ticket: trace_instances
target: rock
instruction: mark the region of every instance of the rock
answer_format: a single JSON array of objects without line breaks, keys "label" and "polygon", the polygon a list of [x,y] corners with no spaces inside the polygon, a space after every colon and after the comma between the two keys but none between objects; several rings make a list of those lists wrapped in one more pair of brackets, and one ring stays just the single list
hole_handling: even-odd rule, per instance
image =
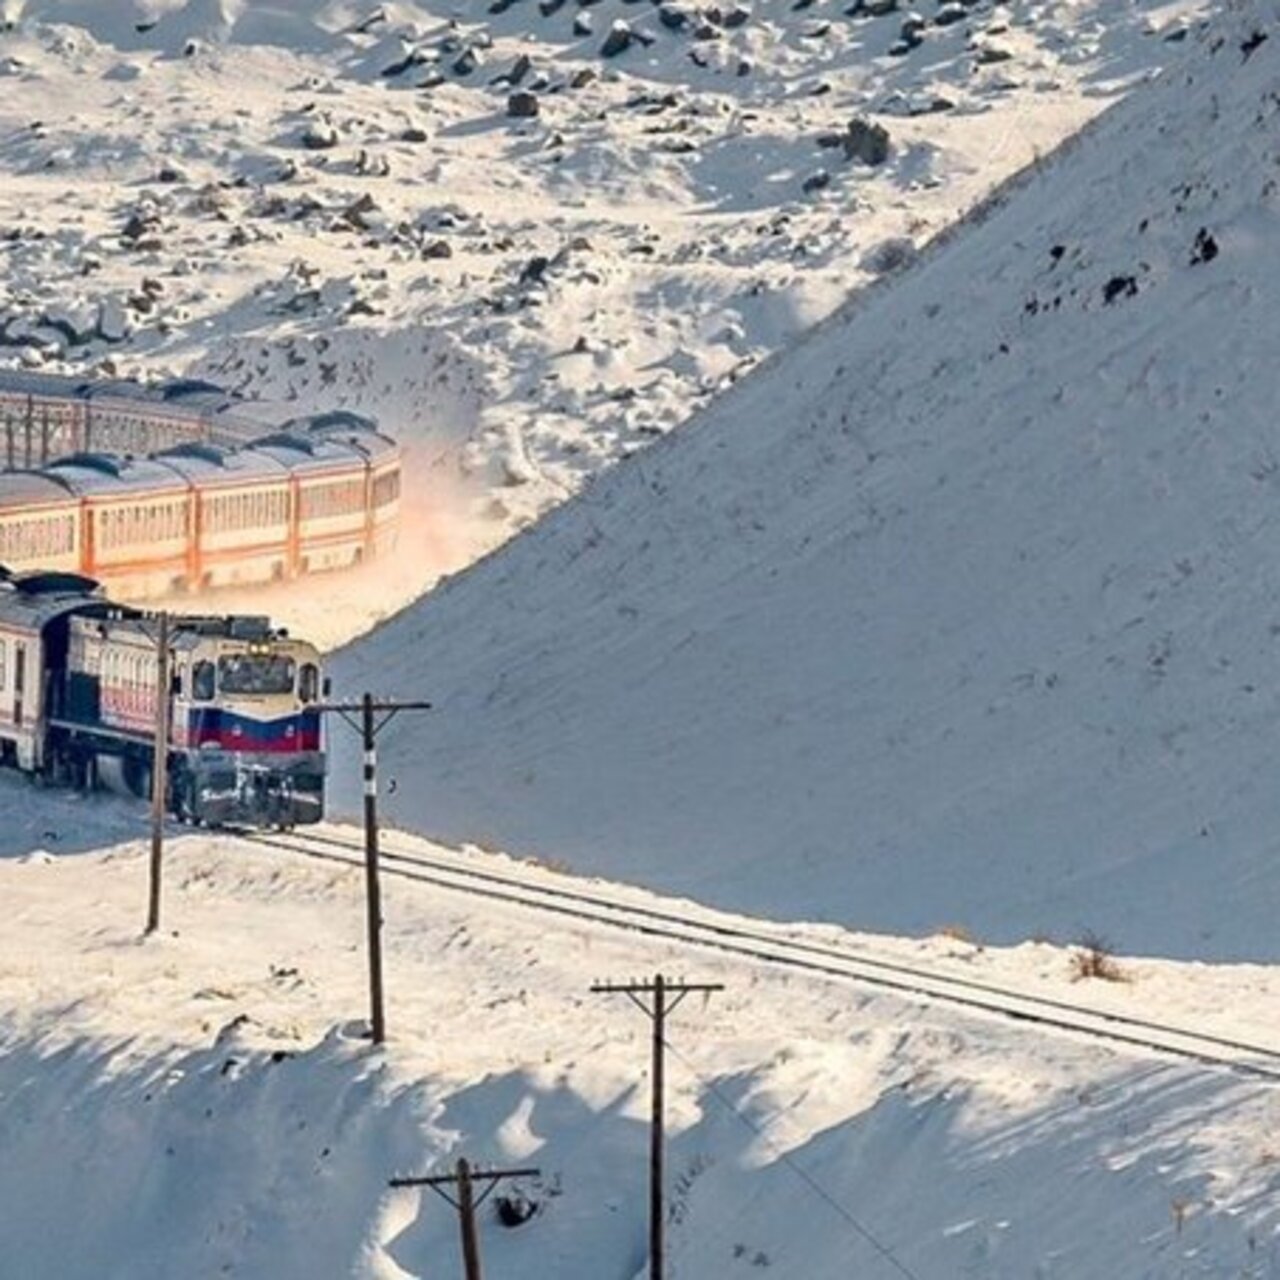
[{"label": "rock", "polygon": [[136,247],[144,238],[153,237],[159,229],[161,221],[159,211],[152,205],[144,203],[131,213],[121,233],[121,240],[129,243],[129,247]]},{"label": "rock", "polygon": [[574,17],[573,28],[573,35],[580,37],[588,37],[593,34],[594,27],[590,14],[584,12],[580,12]]},{"label": "rock", "polygon": [[898,7],[898,0],[863,0],[860,11],[868,17],[882,17],[897,11]]},{"label": "rock", "polygon": [[452,64],[452,71],[459,76],[467,76],[473,73],[480,64],[480,55],[474,46],[466,49]]},{"label": "rock", "polygon": [[189,180],[185,171],[171,164],[164,164],[157,173],[156,181],[163,184],[185,183]]},{"label": "rock", "polygon": [[336,148],[339,143],[339,133],[328,117],[321,115],[311,120],[304,131],[301,140],[304,147],[310,150],[326,150]]},{"label": "rock", "polygon": [[922,43],[927,24],[922,15],[912,12],[903,19],[900,30],[900,40],[910,48],[918,47]]},{"label": "rock", "polygon": [[993,43],[984,43],[977,48],[977,62],[981,65],[987,65],[996,64],[1012,60],[1013,56],[1012,52],[1000,45]]},{"label": "rock", "polygon": [[880,242],[873,246],[864,254],[859,263],[862,269],[878,275],[886,274],[909,265],[918,255],[914,242],[909,237],[891,237]]},{"label": "rock", "polygon": [[507,102],[507,116],[513,118],[534,118],[539,115],[540,105],[538,97],[533,93],[525,91],[520,91],[510,94]]},{"label": "rock", "polygon": [[811,194],[829,187],[831,183],[831,174],[824,169],[820,169],[803,181],[802,190],[807,194]]},{"label": "rock", "polygon": [[591,68],[582,68],[573,74],[568,83],[570,88],[575,89],[580,89],[590,84],[597,79],[597,73]]},{"label": "rock", "polygon": [[401,133],[401,140],[408,143],[424,143],[428,141],[428,133],[423,129],[416,126],[410,126]]},{"label": "rock", "polygon": [[401,57],[383,69],[380,73],[382,77],[390,79],[395,78],[417,67],[424,65],[428,62],[427,55],[419,49],[410,46],[404,52]]},{"label": "rock", "polygon": [[130,336],[133,327],[129,312],[123,300],[117,296],[112,295],[103,299],[99,305],[96,329],[98,336],[106,342],[115,343],[123,342]]},{"label": "rock", "polygon": [[380,210],[374,198],[366,193],[345,209],[340,215],[340,220],[359,230],[369,230],[374,220],[380,220]]},{"label": "rock", "polygon": [[754,65],[747,59],[741,59],[736,66],[735,73],[740,78],[751,74]]},{"label": "rock", "polygon": [[665,3],[659,5],[657,13],[658,21],[666,28],[673,31],[680,31],[689,23],[689,17],[686,11],[673,4]]},{"label": "rock", "polygon": [[1113,303],[1118,299],[1136,296],[1138,292],[1137,280],[1134,276],[1116,275],[1108,280],[1104,286],[1103,291],[1104,304],[1109,305]]},{"label": "rock", "polygon": [[872,166],[880,165],[887,160],[890,150],[890,136],[887,129],[862,117],[855,117],[849,124],[843,143],[847,158]]},{"label": "rock", "polygon": [[949,0],[940,7],[934,18],[935,25],[943,27],[955,24],[966,19],[968,15],[967,8],[956,0]]},{"label": "rock", "polygon": [[358,154],[355,166],[356,172],[364,176],[385,177],[390,175],[390,162],[385,156],[372,154],[362,147]]},{"label": "rock", "polygon": [[955,102],[941,95],[917,95],[913,96],[895,90],[875,107],[876,114],[903,117],[914,117],[952,110],[955,106]]},{"label": "rock", "polygon": [[613,25],[600,51],[602,57],[609,58],[617,56],[631,47],[636,39],[629,24],[623,20],[616,20]]},{"label": "rock", "polygon": [[725,29],[733,29],[745,25],[749,20],[751,16],[750,10],[740,5],[735,5],[722,15],[720,23]]},{"label": "rock", "polygon": [[97,309],[84,303],[52,307],[46,310],[40,322],[41,326],[55,331],[63,337],[68,346],[74,347],[83,345],[97,336]]},{"label": "rock", "polygon": [[1191,265],[1199,265],[1213,261],[1219,255],[1219,247],[1215,238],[1205,227],[1201,227],[1197,233],[1193,245],[1190,261]]},{"label": "rock", "polygon": [[540,0],[539,9],[543,17],[550,17],[560,9],[567,0]]},{"label": "rock", "polygon": [[448,240],[438,238],[424,244],[421,252],[424,259],[447,259],[453,256],[452,248]]},{"label": "rock", "polygon": [[529,260],[522,270],[519,279],[520,284],[525,285],[542,283],[551,260],[543,255],[537,255]]},{"label": "rock", "polygon": [[506,74],[506,82],[513,87],[520,85],[532,69],[532,60],[528,55],[522,54],[517,57],[510,70]]}]

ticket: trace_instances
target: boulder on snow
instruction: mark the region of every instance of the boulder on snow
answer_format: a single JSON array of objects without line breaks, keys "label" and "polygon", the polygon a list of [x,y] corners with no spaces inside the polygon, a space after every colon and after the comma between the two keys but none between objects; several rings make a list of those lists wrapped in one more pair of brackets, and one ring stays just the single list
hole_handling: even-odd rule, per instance
[{"label": "boulder on snow", "polygon": [[539,99],[534,93],[526,91],[519,91],[509,95],[507,103],[507,113],[508,117],[520,119],[534,118],[539,115],[540,107]]},{"label": "boulder on snow", "polygon": [[860,260],[859,265],[864,270],[877,275],[883,275],[903,268],[915,260],[918,254],[915,244],[909,237],[891,237],[877,243],[867,250]]},{"label": "boulder on snow", "polygon": [[328,117],[321,115],[308,122],[301,139],[302,145],[309,150],[327,150],[337,147],[339,143],[339,133]]},{"label": "boulder on snow", "polygon": [[130,336],[133,326],[129,310],[124,300],[113,294],[100,301],[96,328],[97,334],[102,340],[113,343],[123,342]]},{"label": "boulder on snow", "polygon": [[870,121],[863,117],[855,117],[849,124],[843,139],[844,152],[848,158],[872,166],[883,164],[887,160],[890,150],[890,134],[884,126]]}]

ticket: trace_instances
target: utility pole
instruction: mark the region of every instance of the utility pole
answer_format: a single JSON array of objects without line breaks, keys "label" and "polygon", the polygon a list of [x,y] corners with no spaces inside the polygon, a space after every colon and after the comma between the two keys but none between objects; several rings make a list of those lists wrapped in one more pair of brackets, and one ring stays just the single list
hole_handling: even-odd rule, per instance
[{"label": "utility pole", "polygon": [[380,858],[377,810],[377,760],[376,743],[378,735],[403,710],[430,710],[432,704],[422,701],[379,701],[366,691],[359,703],[341,703],[323,704],[313,709],[323,713],[336,714],[350,727],[360,733],[363,747],[363,774],[367,927],[372,1040],[375,1045],[384,1044],[386,1037],[385,1008],[381,937],[382,917],[380,879]]},{"label": "utility pole", "polygon": [[170,616],[162,612],[158,619],[155,730],[153,753],[151,809],[151,841],[149,871],[149,898],[146,934],[154,934],[160,926],[164,825],[166,809],[168,773],[170,678]]},{"label": "utility pole", "polygon": [[[474,1212],[488,1197],[501,1180],[509,1178],[541,1176],[538,1168],[515,1169],[480,1172],[472,1169],[466,1159],[458,1159],[455,1174],[427,1177],[390,1179],[389,1186],[396,1187],[428,1186],[448,1202],[459,1214],[465,1280],[482,1280],[477,1226]],[[474,1189],[476,1182],[486,1184],[477,1198]],[[456,1186],[457,1192],[456,1200],[449,1189]]]},{"label": "utility pole", "polygon": [[[664,1255],[664,1089],[665,1019],[688,994],[695,992],[708,994],[724,990],[723,984],[692,984],[668,981],[660,972],[652,982],[596,983],[589,990],[596,994],[623,994],[652,1020],[652,1110],[650,1147],[650,1280],[662,1280]],[[642,997],[652,997],[652,1004]]]}]

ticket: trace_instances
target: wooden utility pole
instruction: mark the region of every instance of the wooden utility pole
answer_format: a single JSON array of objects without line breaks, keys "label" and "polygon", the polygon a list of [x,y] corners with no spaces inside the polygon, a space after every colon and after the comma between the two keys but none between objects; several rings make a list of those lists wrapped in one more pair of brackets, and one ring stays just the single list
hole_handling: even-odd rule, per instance
[{"label": "wooden utility pole", "polygon": [[335,714],[360,733],[363,749],[363,768],[366,904],[372,1042],[378,1045],[385,1043],[386,1029],[381,935],[382,921],[379,834],[377,812],[377,737],[399,712],[407,710],[429,710],[430,702],[378,701],[367,691],[359,703],[322,704],[314,709],[322,713]]},{"label": "wooden utility pole", "polygon": [[[541,1176],[538,1168],[515,1169],[480,1172],[472,1169],[466,1159],[458,1159],[455,1174],[429,1177],[391,1179],[389,1185],[393,1187],[428,1186],[448,1202],[459,1214],[465,1280],[482,1280],[478,1235],[474,1212],[488,1197],[500,1181],[508,1178]],[[474,1188],[477,1183],[485,1184],[477,1198]],[[456,1199],[450,1190],[456,1186]]]},{"label": "wooden utility pole", "polygon": [[[662,1280],[664,1269],[664,1092],[665,1019],[689,993],[695,992],[710,993],[724,990],[723,984],[692,984],[668,981],[660,972],[652,982],[618,984],[602,983],[593,984],[589,991],[598,994],[624,994],[652,1020],[652,1091],[650,1153],[650,1280]],[[652,996],[652,1004],[642,997]]]},{"label": "wooden utility pole", "polygon": [[161,612],[158,620],[155,731],[151,777],[152,783],[151,845],[149,871],[149,900],[146,933],[151,935],[160,928],[164,825],[166,809],[168,771],[170,682],[170,616]]}]

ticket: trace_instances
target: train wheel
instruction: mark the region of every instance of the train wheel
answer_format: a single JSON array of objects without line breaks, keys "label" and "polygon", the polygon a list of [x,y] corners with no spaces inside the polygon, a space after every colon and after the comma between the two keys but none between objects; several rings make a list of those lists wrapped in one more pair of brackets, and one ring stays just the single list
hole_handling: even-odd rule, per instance
[{"label": "train wheel", "polygon": [[200,824],[196,814],[193,780],[185,772],[175,778],[172,791],[172,808],[179,821],[185,824],[194,826]]}]

